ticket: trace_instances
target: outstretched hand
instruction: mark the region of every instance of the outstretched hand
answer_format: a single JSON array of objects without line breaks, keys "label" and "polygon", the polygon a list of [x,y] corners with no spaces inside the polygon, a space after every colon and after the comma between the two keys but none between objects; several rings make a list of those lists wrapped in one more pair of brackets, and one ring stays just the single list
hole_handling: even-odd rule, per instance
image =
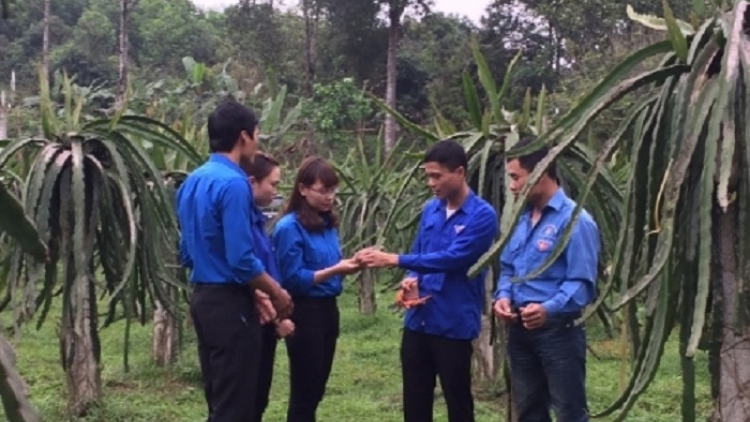
[{"label": "outstretched hand", "polygon": [[377,268],[394,267],[398,265],[398,256],[394,254],[381,251],[371,247],[361,250],[354,256],[361,264],[368,268]]},{"label": "outstretched hand", "polygon": [[337,265],[339,273],[347,275],[355,273],[362,269],[362,265],[357,259],[353,258],[348,258],[346,259],[342,259]]}]

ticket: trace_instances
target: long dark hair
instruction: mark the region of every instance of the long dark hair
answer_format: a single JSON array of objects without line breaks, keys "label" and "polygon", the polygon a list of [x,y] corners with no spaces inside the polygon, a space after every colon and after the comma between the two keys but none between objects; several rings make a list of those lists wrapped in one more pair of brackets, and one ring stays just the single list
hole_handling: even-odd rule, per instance
[{"label": "long dark hair", "polygon": [[311,188],[318,180],[327,189],[331,189],[339,186],[339,179],[337,173],[329,163],[323,158],[316,156],[312,156],[305,159],[302,163],[295,178],[292,192],[283,212],[284,215],[295,212],[297,213],[297,218],[301,225],[307,230],[313,232],[323,231],[327,227],[339,227],[339,217],[334,209],[328,212],[322,213],[312,208],[300,192],[300,186]]}]

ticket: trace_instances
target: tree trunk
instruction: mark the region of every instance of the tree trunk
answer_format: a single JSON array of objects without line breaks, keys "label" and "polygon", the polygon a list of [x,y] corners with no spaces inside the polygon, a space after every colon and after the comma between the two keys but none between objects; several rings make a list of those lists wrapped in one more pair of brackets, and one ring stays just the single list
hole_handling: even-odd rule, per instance
[{"label": "tree trunk", "polygon": [[[401,16],[404,12],[404,8],[400,1],[392,1],[390,2],[389,13],[388,45],[387,58],[387,75],[386,98],[386,103],[392,110],[396,109],[397,58]],[[386,113],[385,124],[385,151],[387,152],[391,150],[395,144],[397,127],[395,119],[390,113]]]},{"label": "tree trunk", "polygon": [[120,7],[121,11],[120,20],[119,49],[119,76],[116,103],[116,107],[119,111],[123,106],[127,92],[129,77],[128,55],[129,47],[129,40],[128,31],[131,8],[135,6],[138,0],[120,0]]},{"label": "tree trunk", "polygon": [[[174,363],[177,359],[179,347],[179,320],[172,315],[160,301],[155,300],[155,308],[153,318],[154,325],[153,330],[153,353],[155,362],[157,366],[168,366]],[[172,301],[176,302],[178,294],[176,290],[172,285],[164,286]]]},{"label": "tree trunk", "polygon": [[28,399],[28,389],[25,382],[15,369],[16,355],[11,345],[5,338],[0,335],[0,394],[3,404],[6,417],[9,422],[41,422],[41,419],[33,407]]},{"label": "tree trunk", "polygon": [[[489,385],[493,383],[497,380],[498,366],[498,362],[503,362],[504,358],[504,353],[498,353],[499,350],[504,351],[505,337],[503,330],[494,330],[494,325],[493,321],[494,317],[492,310],[494,299],[494,275],[493,271],[488,271],[485,281],[485,297],[481,321],[481,329],[479,337],[473,343],[473,379],[481,385]],[[493,331],[497,332],[498,336],[491,345]],[[496,347],[499,343],[500,347]]]},{"label": "tree trunk", "polygon": [[317,27],[319,15],[318,11],[317,2],[310,0],[303,0],[303,13],[305,25],[305,53],[306,67],[305,90],[310,97],[313,93],[313,85],[315,78],[316,46],[316,41]]},{"label": "tree trunk", "polygon": [[8,138],[7,132],[8,122],[8,115],[9,109],[8,105],[6,101],[6,96],[5,91],[0,91],[0,141]]},{"label": "tree trunk", "polygon": [[[740,262],[738,267],[737,235],[738,235],[737,225],[740,210],[736,200],[728,209],[717,217],[717,229],[719,252],[718,256],[721,272],[720,282],[723,307],[718,311],[722,312],[721,348],[719,358],[719,399],[715,409],[722,422],[750,421],[750,363],[750,328],[746,325],[738,324],[738,299],[743,293],[739,287],[743,285],[742,281],[750,277],[750,262]],[[741,306],[749,306],[745,302]]]},{"label": "tree trunk", "polygon": [[91,406],[97,404],[101,397],[100,343],[98,338],[97,323],[96,298],[94,290],[94,284],[84,273],[78,277],[73,276],[74,258],[70,257],[66,270],[66,280],[64,297],[61,339],[63,369],[65,370],[68,398],[68,409],[71,414],[77,416],[85,416]]},{"label": "tree trunk", "polygon": [[372,269],[366,269],[361,272],[360,279],[359,295],[358,300],[360,313],[365,314],[374,314],[377,309],[375,286],[376,278]]},{"label": "tree trunk", "polygon": [[49,78],[49,29],[50,7],[50,0],[44,0],[43,23],[43,39],[42,60],[43,70],[46,77]]}]

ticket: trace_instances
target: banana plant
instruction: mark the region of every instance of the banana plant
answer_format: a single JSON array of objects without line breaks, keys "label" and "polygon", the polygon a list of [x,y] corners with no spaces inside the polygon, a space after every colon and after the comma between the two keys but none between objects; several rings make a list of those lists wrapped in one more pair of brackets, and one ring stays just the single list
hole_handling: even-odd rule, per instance
[{"label": "banana plant", "polygon": [[[27,214],[37,227],[49,249],[47,261],[40,263],[19,250],[13,255],[5,291],[12,299],[6,304],[23,310],[24,321],[38,312],[37,326],[46,320],[56,290],[62,289],[61,342],[61,361],[66,374],[69,409],[72,414],[80,415],[101,398],[100,353],[98,329],[97,293],[109,296],[109,313],[105,325],[112,320],[118,307],[122,307],[126,316],[124,356],[127,364],[130,321],[139,308],[141,323],[145,323],[147,300],[157,300],[175,309],[162,287],[165,282],[181,288],[181,283],[165,268],[163,252],[171,248],[176,255],[177,227],[170,197],[166,192],[162,175],[141,145],[145,141],[179,151],[197,162],[201,158],[188,143],[166,125],[140,117],[118,115],[111,119],[81,122],[83,98],[74,96],[69,79],[65,78],[65,97],[61,108],[51,101],[44,71],[40,73],[41,87],[40,106],[42,137],[12,141],[0,153],[0,169],[15,159],[19,152],[27,152],[33,159],[25,179],[22,200]],[[58,107],[63,118],[58,118]]]}]

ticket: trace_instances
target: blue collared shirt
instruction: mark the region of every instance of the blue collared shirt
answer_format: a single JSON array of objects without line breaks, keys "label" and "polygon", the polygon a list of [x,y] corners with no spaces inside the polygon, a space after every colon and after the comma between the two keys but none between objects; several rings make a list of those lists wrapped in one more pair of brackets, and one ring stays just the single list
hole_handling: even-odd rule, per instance
[{"label": "blue collared shirt", "polygon": [[560,187],[543,210],[540,218],[536,225],[532,225],[530,208],[525,211],[500,258],[501,272],[495,298],[508,298],[514,306],[520,306],[530,303],[541,303],[549,315],[553,315],[562,312],[573,312],[582,310],[595,299],[600,239],[597,225],[589,213],[582,209],[570,239],[563,252],[551,266],[536,278],[520,282],[510,281],[514,277],[522,277],[532,273],[544,263],[549,255],[555,248],[558,241],[571,219],[576,203],[566,195]]},{"label": "blue collared shirt", "polygon": [[264,266],[257,257],[250,226],[253,200],[251,188],[246,175],[239,166],[221,154],[211,154],[209,160],[191,173],[180,187],[177,193],[178,218],[181,232],[180,251],[181,265],[192,269],[191,282],[212,283],[246,283],[264,272]]},{"label": "blue collared shirt", "polygon": [[276,224],[272,237],[272,241],[281,273],[281,285],[293,296],[327,297],[340,295],[343,287],[342,283],[343,277],[339,275],[334,276],[320,283],[314,283],[314,272],[333,266],[341,260],[342,256],[338,232],[336,228],[330,227],[320,232],[311,232],[305,229],[299,222],[295,213],[290,213],[281,218]]},{"label": "blue collared shirt", "polygon": [[253,209],[251,224],[252,234],[257,256],[264,266],[266,271],[275,281],[279,282],[281,275],[278,268],[277,260],[268,231],[268,219],[258,207],[254,206]]},{"label": "blue collared shirt", "polygon": [[423,211],[416,238],[410,254],[399,255],[399,267],[407,269],[409,276],[418,278],[420,297],[432,296],[424,305],[407,310],[404,325],[410,330],[462,340],[474,339],[479,335],[485,291],[486,269],[470,280],[466,273],[482,254],[488,251],[498,232],[498,220],[496,211],[485,201],[471,192],[460,208],[447,218],[446,200],[434,199],[427,203]]}]

